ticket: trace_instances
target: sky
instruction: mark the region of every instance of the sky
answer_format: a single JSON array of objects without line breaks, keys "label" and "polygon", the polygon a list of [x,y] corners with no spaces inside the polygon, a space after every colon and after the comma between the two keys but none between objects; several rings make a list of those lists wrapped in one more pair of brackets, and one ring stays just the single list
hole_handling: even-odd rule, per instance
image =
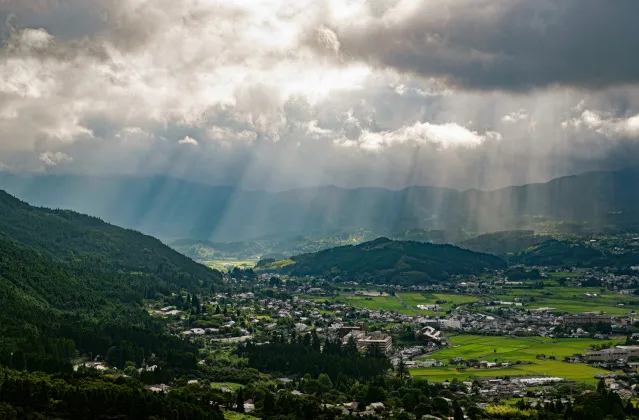
[{"label": "sky", "polygon": [[318,185],[403,187],[417,185],[488,189],[551,179],[560,176],[594,170],[612,170],[639,163],[639,1],[629,0],[178,0],[0,0],[0,170],[24,173],[167,175],[211,184],[275,190]]}]

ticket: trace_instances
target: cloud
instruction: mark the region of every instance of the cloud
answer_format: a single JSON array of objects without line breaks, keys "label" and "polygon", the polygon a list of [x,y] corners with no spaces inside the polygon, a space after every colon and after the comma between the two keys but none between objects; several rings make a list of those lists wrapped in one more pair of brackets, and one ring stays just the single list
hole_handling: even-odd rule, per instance
[{"label": "cloud", "polygon": [[477,133],[455,123],[433,124],[426,122],[418,122],[410,126],[406,126],[393,131],[373,132],[366,130],[362,132],[357,141],[349,140],[337,141],[337,144],[341,144],[345,146],[358,146],[364,149],[373,151],[396,144],[410,143],[421,144],[428,143],[436,145],[439,149],[445,149],[451,147],[476,147],[480,145],[488,139],[497,140],[501,140],[501,134],[492,131],[481,134]]},{"label": "cloud", "polygon": [[41,154],[40,153],[39,160],[47,166],[56,166],[63,163],[68,163],[73,161],[72,157],[62,152],[52,152],[48,151]]},{"label": "cloud", "polygon": [[622,118],[618,118],[607,116],[592,110],[586,110],[579,116],[565,121],[561,124],[564,129],[583,130],[589,130],[608,137],[627,137],[639,139],[639,114]]},{"label": "cloud", "polygon": [[324,184],[352,186],[375,185],[397,188],[412,184],[431,184],[463,188],[490,188],[536,181],[585,170],[615,168],[638,157],[635,115],[639,114],[636,58],[627,52],[636,50],[635,1],[619,0],[614,7],[599,1],[445,0],[441,2],[396,0],[257,0],[252,2],[147,0],[0,0],[0,19],[6,24],[0,35],[0,157],[13,170],[57,172],[88,174],[166,174],[213,184],[275,189]]},{"label": "cloud", "polygon": [[187,136],[177,142],[180,144],[183,145],[200,146],[199,145],[198,141],[188,136]]},{"label": "cloud", "polygon": [[525,110],[522,109],[505,115],[501,118],[501,121],[505,123],[517,123],[524,120],[528,119],[528,115]]},{"label": "cloud", "polygon": [[639,59],[629,52],[639,50],[639,28],[634,20],[639,13],[639,2],[632,0],[621,0],[611,3],[598,0],[447,0],[439,1],[417,0],[401,0],[384,2],[366,2],[370,6],[354,19],[326,23],[336,34],[341,56],[367,62],[383,68],[389,67],[423,76],[443,79],[450,85],[471,89],[524,91],[558,85],[595,89],[639,82]]}]

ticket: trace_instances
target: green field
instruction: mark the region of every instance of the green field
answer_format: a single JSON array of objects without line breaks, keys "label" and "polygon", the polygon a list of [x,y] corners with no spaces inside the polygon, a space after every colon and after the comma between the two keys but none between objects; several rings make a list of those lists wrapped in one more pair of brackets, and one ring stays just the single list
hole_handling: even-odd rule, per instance
[{"label": "green field", "polygon": [[256,265],[257,261],[255,260],[241,260],[226,259],[222,260],[210,260],[202,261],[202,264],[214,269],[225,272],[236,267],[242,268],[243,269],[252,268]]},{"label": "green field", "polygon": [[402,300],[412,307],[418,315],[427,315],[432,316],[437,314],[433,311],[429,310],[427,311],[418,309],[417,305],[432,305],[436,304],[436,301],[446,301],[446,303],[437,305],[442,308],[440,312],[441,315],[445,314],[446,312],[459,305],[480,300],[477,296],[471,296],[452,294],[448,294],[436,293],[432,294],[420,293],[398,293]]},{"label": "green field", "polygon": [[210,384],[211,388],[219,390],[223,387],[227,388],[233,391],[236,391],[243,387],[243,385],[237,383],[227,382],[214,382]]},{"label": "green field", "polygon": [[[513,301],[517,298],[525,301],[532,297],[534,301],[525,303],[525,308],[530,309],[545,307],[553,307],[558,312],[580,313],[592,311],[602,311],[611,315],[623,315],[639,310],[639,299],[632,295],[622,295],[607,290],[602,293],[600,288],[558,287],[546,287],[542,289],[531,289],[499,288],[495,298],[506,301]],[[588,297],[585,293],[597,294],[597,297]]]},{"label": "green field", "polygon": [[304,295],[299,297],[309,300],[318,301],[322,302],[327,300],[333,303],[341,303],[360,308],[366,308],[376,310],[395,311],[403,314],[412,315],[414,314],[402,304],[397,297],[391,296],[385,297],[373,296],[375,297],[359,296],[341,296],[333,297]]},{"label": "green field", "polygon": [[227,420],[259,420],[259,418],[247,414],[243,414],[228,410],[224,412],[224,419]]},{"label": "green field", "polygon": [[[416,368],[410,370],[412,376],[419,376],[434,381],[441,381],[454,378],[465,379],[474,376],[483,377],[542,375],[557,376],[572,380],[591,383],[595,382],[594,375],[607,371],[584,364],[576,364],[566,363],[562,361],[565,356],[570,356],[576,353],[585,353],[592,344],[602,344],[602,341],[587,339],[551,339],[539,337],[523,338],[466,335],[450,336],[452,347],[428,356],[428,359],[443,360],[446,364],[451,358],[462,357],[467,360],[472,359],[514,363],[518,361],[532,364],[521,364],[508,368],[484,369],[472,369],[458,370],[456,366],[450,366],[434,368]],[[620,344],[624,340],[617,339],[608,341],[614,344]],[[537,355],[545,355],[547,358],[538,359]],[[555,361],[548,358],[554,355]]]}]

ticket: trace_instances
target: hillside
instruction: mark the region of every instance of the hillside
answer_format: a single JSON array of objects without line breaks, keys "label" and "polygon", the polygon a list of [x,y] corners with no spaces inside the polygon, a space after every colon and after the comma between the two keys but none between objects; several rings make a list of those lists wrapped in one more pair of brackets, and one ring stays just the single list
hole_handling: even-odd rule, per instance
[{"label": "hillside", "polygon": [[277,271],[296,276],[312,275],[344,281],[349,280],[371,282],[381,284],[396,284],[407,285],[431,283],[445,281],[455,274],[480,274],[486,269],[499,269],[505,267],[505,262],[498,257],[473,252],[450,245],[443,245],[406,241],[394,241],[384,237],[354,246],[344,246],[313,253],[296,256],[284,261],[265,262],[258,268],[264,271]]},{"label": "hillside", "polygon": [[552,239],[550,236],[542,235],[536,235],[534,231],[502,231],[481,235],[477,237],[465,240],[458,244],[460,247],[474,251],[498,255],[504,255],[514,253],[518,253],[524,251],[530,247],[546,241]]},{"label": "hillside", "polygon": [[613,255],[606,250],[597,249],[578,242],[550,240],[531,247],[515,256],[511,261],[517,262],[531,266],[562,266],[569,267],[573,266],[590,267],[599,267],[615,265],[622,260],[617,256]]},{"label": "hillside", "polygon": [[114,366],[122,367],[126,360],[140,360],[145,355],[155,354],[162,360],[169,358],[185,365],[195,365],[193,349],[189,344],[164,335],[162,324],[150,318],[140,305],[143,298],[158,293],[169,294],[184,288],[193,292],[220,283],[220,273],[208,269],[177,253],[153,238],[107,224],[97,219],[72,212],[35,208],[0,191],[0,364],[11,365],[18,369],[39,370],[46,372],[70,372],[70,358],[80,354],[106,355]]},{"label": "hillside", "polygon": [[183,254],[198,261],[203,261],[217,259],[253,259],[268,258],[274,255],[290,256],[306,253],[315,252],[337,246],[360,243],[374,238],[373,232],[361,229],[353,231],[343,231],[338,233],[326,232],[317,236],[309,235],[279,236],[273,235],[249,241],[231,242],[214,242],[203,240],[186,239],[174,241],[168,244],[173,248]]},{"label": "hillside", "polygon": [[67,208],[97,216],[109,222],[172,240],[187,238],[217,242],[241,242],[271,235],[290,236],[326,236],[345,230],[365,229],[390,237],[395,232],[415,230],[431,230],[485,232],[519,229],[539,229],[544,223],[555,221],[565,222],[561,228],[594,231],[639,228],[639,198],[635,193],[639,180],[639,169],[633,168],[615,172],[595,172],[559,178],[546,183],[510,187],[492,191],[462,191],[432,187],[411,187],[396,191],[379,188],[346,189],[332,186],[300,189],[280,192],[246,191],[228,187],[211,186],[188,181],[162,177],[95,177],[64,175],[20,176],[0,172],[0,187],[21,198],[41,206]]},{"label": "hillside", "polygon": [[114,277],[127,277],[130,282],[129,288],[152,286],[156,288],[164,287],[175,291],[180,288],[195,289],[201,287],[209,287],[213,283],[221,281],[221,275],[173,250],[156,239],[131,230],[127,230],[106,223],[96,218],[64,210],[54,210],[32,207],[0,190],[0,233],[5,239],[9,239],[21,246],[34,250],[40,255],[55,263],[64,263],[70,267]]}]

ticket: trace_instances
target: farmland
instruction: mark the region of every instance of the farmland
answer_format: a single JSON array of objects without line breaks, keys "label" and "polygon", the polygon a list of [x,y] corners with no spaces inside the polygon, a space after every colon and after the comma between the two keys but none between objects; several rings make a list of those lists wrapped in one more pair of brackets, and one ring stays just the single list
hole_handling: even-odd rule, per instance
[{"label": "farmland", "polygon": [[225,272],[234,267],[238,267],[243,269],[252,268],[256,265],[256,260],[245,260],[225,259],[222,260],[210,260],[202,261],[202,265],[203,264],[209,267],[220,271]]},{"label": "farmland", "polygon": [[[459,370],[454,366],[411,369],[411,375],[416,376],[421,376],[434,381],[457,378],[464,379],[475,376],[483,377],[542,375],[558,376],[577,381],[594,382],[594,375],[606,371],[584,364],[578,364],[566,363],[561,360],[566,356],[571,356],[576,353],[585,353],[591,345],[601,344],[601,341],[586,339],[552,339],[540,337],[523,338],[467,335],[451,336],[452,347],[443,350],[428,356],[429,359],[443,360],[446,364],[451,359],[461,357],[467,360],[472,359],[512,363],[515,365],[509,368],[481,369],[468,368]],[[614,339],[609,343],[618,344],[624,340]]]},{"label": "farmland", "polygon": [[546,287],[542,289],[530,289],[504,288],[497,290],[495,298],[504,301],[513,301],[517,299],[526,302],[526,308],[531,309],[545,307],[552,307],[558,312],[580,313],[590,311],[601,311],[611,315],[623,315],[639,310],[639,299],[633,295],[622,295],[606,290],[602,292],[601,288],[585,287]]},{"label": "farmland", "polygon": [[435,311],[418,309],[417,305],[434,305],[438,302],[441,302],[437,305],[441,308],[440,314],[443,314],[455,307],[462,304],[473,302],[480,300],[479,297],[454,294],[449,294],[437,293],[433,294],[411,293],[400,293],[399,296],[405,303],[409,305],[420,315],[436,315]]}]

